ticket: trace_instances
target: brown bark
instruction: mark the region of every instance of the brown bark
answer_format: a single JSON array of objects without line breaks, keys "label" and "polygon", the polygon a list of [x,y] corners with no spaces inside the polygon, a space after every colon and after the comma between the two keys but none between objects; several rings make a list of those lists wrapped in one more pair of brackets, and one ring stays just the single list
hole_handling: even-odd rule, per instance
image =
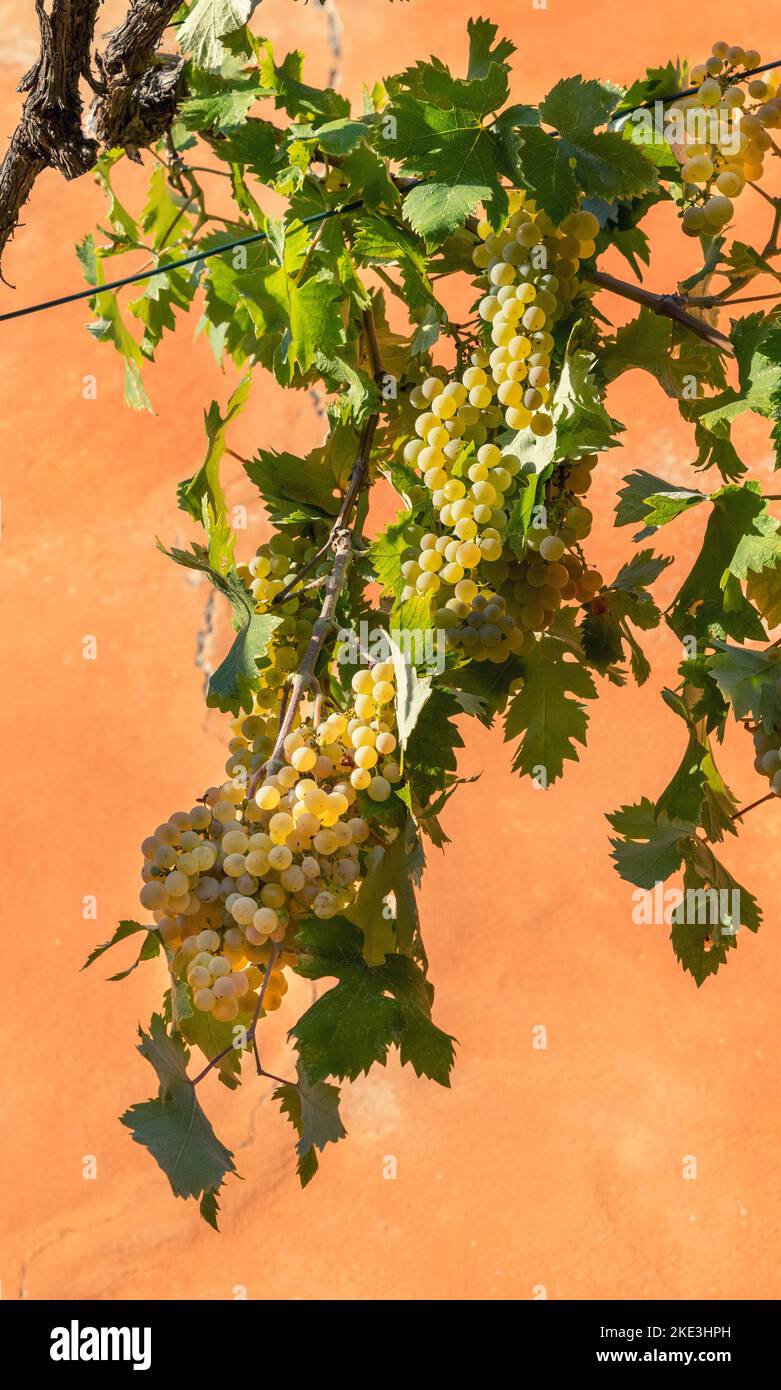
[{"label": "brown bark", "polygon": [[[0,254],[12,235],[38,175],[47,167],[56,169],[67,179],[77,178],[93,167],[102,148],[123,147],[134,158],[138,149],[161,135],[173,119],[181,60],[155,54],[163,32],[178,7],[178,0],[133,0],[124,22],[113,32],[103,54],[95,54],[96,76],[90,66],[91,47],[101,0],[50,0],[35,0],[41,36],[39,57],[18,86],[26,94],[22,115],[0,167]],[[84,81],[96,92],[85,128],[82,85]]]}]

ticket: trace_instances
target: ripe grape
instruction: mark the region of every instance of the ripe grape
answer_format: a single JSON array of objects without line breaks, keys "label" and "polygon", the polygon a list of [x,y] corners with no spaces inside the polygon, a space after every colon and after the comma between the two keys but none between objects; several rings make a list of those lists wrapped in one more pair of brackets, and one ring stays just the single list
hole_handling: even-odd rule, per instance
[{"label": "ripe grape", "polygon": [[[177,812],[143,843],[141,902],[153,913],[174,972],[188,983],[195,1007],[226,1023],[256,1006],[258,985],[273,948],[282,951],[264,1001],[264,1009],[278,1007],[287,986],[281,969],[294,962],[298,920],[309,915],[326,920],[349,907],[358,892],[367,866],[364,856],[370,849],[370,820],[356,814],[358,797],[365,788],[367,807],[389,799],[402,776],[396,753],[394,662],[383,660],[360,669],[353,679],[352,704],[346,711],[333,710],[315,726],[311,713],[299,708],[296,725],[284,742],[280,761],[271,764],[256,793],[249,795],[249,779],[234,777],[208,790],[192,813]],[[263,769],[275,747],[275,738],[266,743],[268,719],[261,705],[251,715],[231,722],[230,758]]]},{"label": "ripe grape", "polygon": [[745,74],[758,64],[758,53],[718,42],[713,45],[711,58],[693,68],[690,75],[697,92],[666,107],[666,136],[680,162],[684,191],[682,206],[682,229],[687,236],[715,235],[733,219],[734,202],[747,184],[762,177],[764,155],[773,144],[766,131],[781,126],[781,100],[778,95],[779,79],[776,72],[748,81]]}]

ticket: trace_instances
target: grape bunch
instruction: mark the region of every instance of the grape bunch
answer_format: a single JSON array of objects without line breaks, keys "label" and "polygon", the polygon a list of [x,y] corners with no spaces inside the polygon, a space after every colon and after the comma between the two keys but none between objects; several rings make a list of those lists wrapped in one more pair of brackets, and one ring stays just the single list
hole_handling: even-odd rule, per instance
[{"label": "grape bunch", "polygon": [[[435,595],[442,581],[454,586],[465,579],[465,590],[470,591],[469,573],[484,559],[499,558],[507,517],[504,502],[520,466],[518,458],[503,458],[499,447],[487,441],[489,432],[502,426],[502,412],[494,403],[488,381],[486,353],[480,348],[471,355],[472,365],[463,372],[462,379],[448,382],[444,369],[437,369],[411,393],[411,403],[419,409],[415,437],[404,446],[404,461],[420,470],[442,527],[446,529],[441,536],[431,533],[418,558],[403,571],[409,595]],[[476,449],[476,457],[468,462],[469,446]]]},{"label": "grape bunch", "polygon": [[[287,987],[281,969],[294,961],[296,919],[312,914],[325,921],[351,905],[366,871],[360,849],[371,836],[371,806],[387,800],[402,776],[397,754],[394,670],[390,661],[357,670],[352,681],[353,702],[348,712],[333,711],[316,726],[309,714],[284,739],[281,765],[274,764],[251,796],[246,764],[240,763],[240,774],[208,792],[190,812],[176,812],[143,843],[141,904],[153,915],[174,962],[174,969],[188,980],[195,1007],[228,1022],[256,1004],[260,973],[279,952],[263,1001],[264,1008],[277,1008]],[[231,759],[258,743],[258,714],[234,723]]]},{"label": "grape bunch", "polygon": [[411,404],[418,410],[414,437],[405,444],[404,461],[421,472],[444,532],[421,534],[420,552],[403,561],[404,600],[417,595],[435,596],[444,584],[460,604],[470,605],[480,592],[474,571],[501,558],[511,502],[517,490],[520,462],[512,452],[502,450],[490,435],[529,428],[540,437],[554,427],[548,407],[551,391],[552,324],[571,310],[580,260],[593,254],[598,222],[588,211],[576,211],[559,229],[520,192],[510,194],[510,215],[504,230],[495,234],[485,221],[477,225],[482,241],[472,256],[487,281],[479,309],[494,346],[491,352],[477,348],[459,379],[448,380],[446,370],[437,367],[410,395]]},{"label": "grape bunch", "polygon": [[[226,914],[226,896],[236,884],[222,872],[225,853],[232,843],[223,844],[226,823],[214,816],[215,805],[230,806],[233,820],[227,834],[240,828],[235,786],[229,784],[209,791],[203,801],[187,812],[176,812],[142,843],[143,860],[141,904],[154,915],[162,938],[173,957],[176,973],[187,976],[196,1008],[211,1012],[221,1022],[233,1021],[240,1012],[253,1011],[258,1000],[257,990],[270,958],[270,949],[261,950],[245,942],[232,928]],[[287,987],[280,964],[287,958],[282,954],[263,995],[266,1010],[277,1008]]]},{"label": "grape bunch", "polygon": [[297,668],[312,632],[319,610],[306,602],[306,596],[299,591],[292,593],[280,604],[273,604],[276,596],[296,581],[301,567],[316,557],[318,548],[311,536],[295,537],[277,532],[268,542],[260,546],[246,567],[239,567],[239,574],[253,595],[257,613],[273,612],[283,620],[273,634],[268,653],[271,663],[259,670],[260,687],[255,696],[255,714],[275,710],[288,675]]},{"label": "grape bunch", "polygon": [[473,263],[487,274],[487,292],[479,304],[479,315],[489,327],[493,347],[488,360],[492,385],[486,381],[483,389],[495,391],[508,428],[515,431],[528,427],[536,436],[548,435],[554,425],[547,407],[551,389],[550,365],[553,340],[549,327],[570,313],[577,290],[580,262],[593,256],[599,224],[595,216],[586,210],[575,211],[558,227],[522,193],[510,194],[510,216],[504,229],[496,234],[484,220],[478,224],[478,234],[484,241],[473,253]]},{"label": "grape bunch", "polygon": [[[434,623],[445,634],[448,645],[462,647],[472,659],[503,663],[513,652],[523,655],[532,651],[534,636],[549,627],[562,603],[573,599],[583,604],[591,602],[604,583],[601,573],[588,567],[579,547],[591,530],[592,514],[580,500],[590,487],[597,454],[589,454],[559,465],[545,486],[545,502],[536,508],[526,537],[525,552],[521,559],[508,549],[481,561],[479,571],[470,580],[458,579],[452,588],[447,587],[453,578],[446,566],[439,570]],[[408,533],[412,555],[419,546],[421,559],[433,548],[445,549],[443,539],[421,533],[421,528],[411,527]],[[420,562],[411,558],[402,562],[402,570],[411,580]]]},{"label": "grape bunch", "polygon": [[433,501],[439,508],[439,520],[448,530],[440,534],[419,530],[419,550],[402,561],[402,573],[405,583],[402,600],[419,595],[433,598],[443,585],[463,601],[469,602],[478,589],[472,573],[482,564],[495,562],[501,557],[508,520],[507,505],[521,466],[518,458],[511,454],[503,454],[495,443],[486,443],[479,447],[475,461],[470,463],[464,476],[447,475],[439,496],[435,490]]},{"label": "grape bunch", "polygon": [[[548,560],[537,550],[520,560],[501,561],[501,574],[494,576],[495,590],[487,587],[478,592],[469,605],[451,601],[436,613],[436,625],[445,631],[448,644],[461,646],[472,660],[501,663],[513,653],[526,656],[533,650],[535,637],[551,625],[558,610],[565,601],[574,599],[583,604],[590,603],[604,582],[600,572],[588,567],[578,555],[564,554],[562,549],[557,560]],[[559,540],[550,535],[544,539]]]},{"label": "grape bunch", "polygon": [[711,57],[691,70],[690,79],[697,92],[678,100],[666,109],[667,137],[680,160],[686,205],[682,215],[682,229],[688,236],[717,235],[734,215],[734,199],[740,195],[746,184],[762,178],[764,156],[773,144],[767,130],[781,128],[781,96],[777,95],[779,79],[775,73],[746,79],[744,74],[760,65],[760,53],[719,42],[713,45]]}]

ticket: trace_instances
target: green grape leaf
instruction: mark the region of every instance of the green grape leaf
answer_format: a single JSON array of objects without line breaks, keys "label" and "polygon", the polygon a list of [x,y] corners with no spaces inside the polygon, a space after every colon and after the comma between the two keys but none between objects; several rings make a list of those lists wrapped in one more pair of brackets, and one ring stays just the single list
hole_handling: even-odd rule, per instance
[{"label": "green grape leaf", "polygon": [[688,742],[681,762],[673,777],[656,803],[656,815],[663,813],[673,820],[681,820],[701,825],[710,840],[722,840],[725,833],[737,834],[732,816],[738,808],[736,800],[718,771],[708,735],[704,730],[701,718],[693,713],[697,702],[696,691],[685,685],[681,694],[667,690],[662,691],[664,701],[685,723],[688,733]]},{"label": "green grape leaf", "polygon": [[447,1087],[454,1058],[454,1039],[436,1027],[431,1020],[433,989],[418,966],[407,955],[388,955],[382,965],[369,967],[363,958],[361,933],[353,924],[337,918],[327,922],[306,921],[299,926],[299,972],[309,979],[336,977],[339,983],[321,996],[290,1031],[298,1046],[301,1071],[311,1084],[329,1077],[354,1079],[377,1063],[385,1065],[390,1047],[398,1046],[402,1063],[410,1063],[418,1075],[425,1075]]},{"label": "green grape leaf", "polygon": [[204,416],[204,421],[207,438],[207,450],[204,462],[193,477],[180,483],[177,494],[180,507],[199,522],[207,514],[212,522],[219,522],[226,514],[226,501],[220,478],[220,463],[227,447],[226,436],[229,428],[245,405],[251,389],[251,376],[247,373],[230,396],[224,417],[217,402],[213,402]]},{"label": "green grape leaf", "polygon": [[208,132],[214,135],[230,134],[245,126],[250,108],[257,100],[265,95],[264,89],[250,80],[234,81],[208,95],[192,97],[180,107],[179,116],[187,131]]},{"label": "green grape leaf", "polygon": [[509,89],[508,70],[506,63],[490,62],[483,76],[462,78],[454,77],[442,61],[433,56],[429,62],[419,61],[396,77],[388,78],[387,90],[391,99],[402,93],[430,103],[443,110],[467,112],[476,122],[497,111],[506,103]]},{"label": "green grape leaf", "polygon": [[[279,172],[277,161],[277,148],[278,132],[273,123],[254,118],[235,129],[220,132],[221,138],[213,142],[213,153],[224,161],[241,168],[242,172],[256,174],[263,182],[271,184]],[[258,224],[261,228],[264,224],[259,220]]]},{"label": "green grape leaf", "polygon": [[752,718],[769,729],[773,726],[781,682],[781,659],[777,648],[756,650],[719,643],[720,650],[707,658],[706,664],[708,672],[716,683],[723,697],[731,706],[735,720]]},{"label": "green grape leaf", "polygon": [[538,204],[556,222],[560,222],[579,205],[581,192],[610,201],[638,197],[657,186],[655,167],[638,146],[614,131],[596,132],[595,128],[605,124],[613,111],[620,94],[619,90],[595,81],[576,76],[559,80],[540,105],[540,119],[558,132],[558,137],[540,129],[524,127],[519,137],[522,178]]},{"label": "green grape leaf", "polygon": [[625,645],[629,648],[631,670],[637,684],[643,684],[649,677],[651,668],[629,624],[646,631],[659,625],[661,614],[647,588],[672,561],[671,557],[656,556],[650,549],[637,553],[619,572],[612,584],[606,587],[588,607],[580,629],[583,648],[587,662],[616,682],[618,673],[610,669],[624,659]]},{"label": "green grape leaf", "polygon": [[342,160],[341,172],[349,181],[349,202],[361,196],[365,208],[372,213],[382,207],[394,208],[399,203],[399,193],[389,174],[387,165],[379,153],[365,144],[361,144]]},{"label": "green grape leaf", "polygon": [[673,914],[670,938],[677,958],[684,969],[691,974],[699,987],[727,961],[727,951],[737,946],[737,934],[741,925],[755,932],[761,924],[761,916],[755,898],[737,882],[704,841],[695,838],[686,848],[684,886],[687,896]]},{"label": "green grape leaf", "polygon": [[[638,280],[642,280],[641,263],[647,266],[650,262],[650,245],[648,237],[644,231],[638,227],[621,228],[616,226],[610,228],[609,239],[606,238],[606,244],[611,246],[622,255],[630,266]],[[601,254],[603,248],[599,248],[597,254]]]},{"label": "green grape leaf", "polygon": [[441,688],[434,688],[429,699],[421,711],[408,741],[405,753],[405,775],[412,787],[415,799],[422,808],[426,808],[434,794],[443,791],[451,782],[457,771],[457,750],[465,745],[455,721],[456,717],[463,712],[463,708],[451,693]]},{"label": "green grape leaf", "polygon": [[677,58],[674,62],[669,59],[666,65],[648,68],[644,78],[637,79],[626,91],[616,107],[616,114],[636,109],[640,104],[672,96],[679,92],[686,84],[685,80],[687,72],[686,63],[682,64]]},{"label": "green grape leaf", "polygon": [[[396,689],[396,720],[400,749],[405,750],[422,711],[432,692],[432,677],[418,675],[412,656],[414,649],[411,643],[404,651],[394,639],[392,632],[389,637]],[[424,633],[420,631],[419,636],[423,637]]]},{"label": "green grape leaf", "polygon": [[620,837],[610,841],[617,870],[621,878],[649,891],[656,883],[664,881],[681,866],[683,859],[683,847],[694,835],[696,827],[693,823],[670,819],[664,813],[657,816],[654,804],[645,797],[638,804],[623,807],[606,817]]},{"label": "green grape leaf", "polygon": [[756,483],[729,484],[711,496],[712,508],[700,554],[675,598],[670,615],[670,624],[678,635],[699,635],[714,624],[736,640],[750,638],[762,641],[766,635],[757,612],[744,596],[740,584],[752,572],[759,573],[781,561],[781,539],[778,535],[779,523],[771,517]]},{"label": "green grape leaf", "polygon": [[284,385],[299,384],[312,367],[318,352],[330,357],[336,356],[346,340],[339,308],[342,291],[329,269],[323,269],[301,281],[288,267],[267,265],[250,274],[239,275],[235,282],[236,289],[243,298],[258,339],[258,349],[265,359],[271,359],[276,377]]},{"label": "green grape leaf", "polygon": [[81,968],[85,969],[112,947],[131,936],[141,932],[146,934],[136,960],[130,967],[115,975],[108,977],[110,981],[118,981],[124,979],[143,961],[157,957],[160,953],[161,941],[156,927],[129,920],[123,920],[118,925],[112,937],[107,941],[94,948]]},{"label": "green grape leaf", "polygon": [[88,233],[76,246],[76,255],[81,265],[84,276],[88,284],[98,285],[98,258],[95,240],[93,233]]},{"label": "green grape leaf", "polygon": [[605,341],[600,358],[600,366],[606,380],[610,382],[629,370],[640,369],[647,371],[658,381],[667,395],[675,399],[686,399],[689,391],[700,397],[702,384],[718,387],[726,385],[722,356],[716,348],[700,339],[683,326],[644,307],[636,318],[618,329],[614,337]]},{"label": "green grape leaf", "polygon": [[540,108],[542,120],[563,135],[575,139],[593,132],[595,128],[605,124],[613,113],[622,94],[619,88],[593,79],[584,80],[580,75],[559,80],[542,101]]},{"label": "green grape leaf", "polygon": [[425,246],[412,232],[381,215],[364,213],[354,218],[354,237],[353,248],[357,256],[368,264],[409,264],[427,284]]},{"label": "green grape leaf", "polygon": [[333,520],[338,510],[338,497],[334,496],[344,479],[345,463],[353,464],[357,447],[357,436],[349,429],[336,426],[323,445],[315,447],[304,459],[286,452],[278,453],[273,450],[260,450],[256,457],[244,466],[250,480],[259,490],[265,505],[276,524],[289,520]]},{"label": "green grape leaf", "polygon": [[281,1084],[273,1094],[272,1099],[279,1101],[282,1112],[287,1116],[299,1137],[296,1146],[298,1158],[297,1170],[302,1187],[306,1186],[318,1170],[318,1155],[327,1145],[347,1136],[339,1114],[339,1089],[323,1080],[311,1085],[300,1075],[298,1082]]},{"label": "green grape leaf", "polygon": [[327,153],[338,156],[345,156],[351,153],[363,142],[371,137],[373,127],[376,123],[376,118],[372,115],[361,119],[349,116],[321,122],[292,127],[290,134],[292,139],[315,140],[319,149]]},{"label": "green grape leaf", "polygon": [[501,38],[494,44],[498,31],[498,26],[485,18],[477,18],[467,20],[467,30],[469,38],[469,52],[467,76],[468,80],[482,79],[488,76],[492,64],[504,65],[516,50],[516,46],[507,38]]},{"label": "green grape leaf", "polygon": [[760,274],[769,275],[781,281],[781,272],[765,257],[754,247],[736,240],[730,244],[728,254],[722,255],[720,265],[729,272],[730,276],[748,281]]},{"label": "green grape leaf", "polygon": [[[744,476],[748,469],[739,456],[730,438],[728,425],[724,428],[728,431],[723,437],[708,430],[700,422],[695,422],[694,433],[695,442],[698,452],[693,466],[699,471],[704,471],[712,467],[716,468],[725,482],[733,482]],[[686,406],[681,406],[682,414],[687,415]]]},{"label": "green grape leaf", "polygon": [[[460,85],[441,71],[438,76],[446,86],[445,99],[450,101],[446,108],[399,89],[394,94],[390,109],[396,121],[396,133],[382,143],[389,156],[400,161],[402,175],[422,175],[427,181],[406,194],[403,205],[405,218],[430,247],[439,245],[483,202],[494,225],[498,225],[508,209],[507,196],[499,179],[507,171],[503,148],[497,137],[483,124],[484,115],[504,104],[507,93],[506,73],[492,63],[489,77]],[[425,80],[432,96],[435,92],[437,83],[427,76]]]},{"label": "green grape leaf", "polygon": [[411,227],[432,245],[437,245],[457,226],[463,223],[481,201],[487,198],[490,186],[485,183],[462,183],[452,186],[436,182],[428,182],[412,190],[404,199],[404,214]]},{"label": "green grape leaf", "polygon": [[114,165],[124,156],[124,151],[117,149],[103,154],[95,164],[94,172],[107,197],[108,203],[108,217],[113,229],[131,244],[137,244],[139,230],[136,221],[118,199],[111,183],[111,172]]},{"label": "green grape leaf", "polygon": [[227,655],[209,678],[206,700],[207,706],[231,712],[237,717],[243,708],[248,713],[252,711],[253,694],[259,687],[259,663],[268,664],[265,659],[271,639],[283,618],[255,612],[252,597],[234,571],[228,574],[220,587],[231,603],[233,625],[237,635]]},{"label": "green grape leaf", "polygon": [[737,800],[717,767],[711,746],[700,762],[700,770],[703,776],[700,821],[708,839],[714,842],[722,840],[725,833],[738,834],[733,820],[738,808]]},{"label": "green grape leaf", "polygon": [[640,469],[635,471],[624,479],[625,486],[619,491],[619,501],[616,508],[615,526],[642,523],[642,529],[633,538],[638,541],[645,538],[683,513],[707,499],[707,494],[695,489],[681,487]]},{"label": "green grape leaf", "polygon": [[178,1197],[211,1198],[202,1214],[214,1225],[216,1221],[216,1197],[226,1176],[236,1171],[232,1153],[218,1140],[196,1097],[196,1091],[186,1071],[189,1055],[179,1037],[167,1034],[162,1016],[153,1014],[148,1035],[139,1028],[140,1044],[138,1051],[153,1066],[159,1081],[158,1098],[131,1106],[121,1117],[121,1123],[129,1128],[135,1141],[148,1149],[169,1180],[174,1195]]},{"label": "green grape leaf", "polygon": [[[167,550],[158,542],[159,548],[177,563],[206,574],[210,581],[228,600],[231,606],[233,625],[238,634],[226,657],[210,678],[206,704],[238,715],[241,709],[251,712],[252,694],[259,686],[259,662],[267,666],[266,653],[273,634],[283,618],[267,614],[256,614],[252,597],[233,566],[223,574],[210,563],[210,553],[202,547],[194,547],[191,552],[175,549]],[[219,543],[220,552],[225,546]]]},{"label": "green grape leaf", "polygon": [[634,591],[645,588],[656,581],[661,574],[673,561],[672,557],[656,555],[650,548],[638,552],[625,564],[621,568],[610,586],[611,590]]},{"label": "green grape leaf", "polygon": [[[398,950],[406,952],[410,950],[419,930],[419,924],[414,887],[419,883],[424,863],[422,848],[412,817],[408,817],[394,840],[385,847],[376,844],[368,853],[368,868],[354,903],[345,910],[345,917],[362,931],[363,939],[363,955],[367,964],[373,966],[381,965],[387,955]],[[388,901],[391,894],[394,902]]]},{"label": "green grape leaf", "polygon": [[[235,1028],[242,1025],[239,1018],[236,1023],[222,1023],[209,1012],[192,1007],[188,1014],[180,1018],[178,1028],[189,1045],[198,1047],[208,1063],[236,1040]],[[240,1084],[242,1053],[242,1047],[231,1046],[231,1050],[216,1064],[215,1069],[220,1080],[228,1089],[233,1090]]]},{"label": "green grape leaf", "polygon": [[609,668],[622,661],[624,657],[624,647],[620,624],[609,608],[599,611],[594,611],[592,606],[585,614],[579,629],[584,654],[588,665],[605,674]]},{"label": "green grape leaf", "polygon": [[369,550],[372,567],[385,593],[390,594],[397,600],[406,584],[401,569],[405,554],[410,550],[410,542],[405,538],[409,525],[409,515],[402,512],[397,520],[390,523],[380,535],[371,543]]},{"label": "green grape leaf", "polygon": [[603,403],[604,390],[599,381],[596,369],[598,365],[596,355],[582,348],[566,354],[554,393],[552,411],[555,427],[555,444],[553,456],[558,461],[591,450],[601,450],[615,445],[615,436],[624,431],[624,426],[607,412]]},{"label": "green grape leaf", "polygon": [[186,216],[185,199],[177,190],[175,194],[167,176],[167,171],[163,165],[156,165],[150,177],[147,192],[147,198],[141,217],[141,225],[150,239],[155,250],[160,251],[168,242],[172,227],[181,235],[191,229],[191,219]]},{"label": "green grape leaf", "polygon": [[728,387],[717,396],[691,403],[681,402],[681,411],[685,418],[695,423],[699,452],[697,467],[717,466],[726,478],[733,478],[746,471],[731,442],[731,428],[734,421],[748,410],[778,421],[781,401],[781,326],[772,318],[754,312],[735,322],[730,336],[734,347],[739,379],[737,387]]},{"label": "green grape leaf", "polygon": [[435,679],[435,685],[443,687],[452,694],[463,712],[479,719],[486,727],[490,727],[496,714],[504,710],[508,702],[510,686],[525,674],[525,664],[521,659],[514,656],[500,664],[466,661],[460,666],[448,669]]},{"label": "green grape leaf", "polygon": [[318,351],[315,355],[315,365],[329,388],[340,392],[327,407],[328,418],[335,423],[361,425],[368,414],[377,411],[379,400],[378,387],[366,371],[354,366],[341,355],[331,358]]},{"label": "green grape leaf", "polygon": [[150,279],[141,295],[129,302],[128,309],[143,325],[143,335],[140,345],[140,351],[147,360],[152,360],[156,349],[166,331],[173,332],[176,326],[174,309],[188,310],[194,297],[197,286],[196,278],[179,271],[173,271],[166,274],[157,274]]},{"label": "green grape leaf", "polygon": [[721,396],[703,403],[696,413],[701,425],[711,432],[718,434],[721,427],[730,424],[748,409],[769,417],[772,413],[775,393],[781,380],[781,327],[756,312],[737,321],[731,335],[738,367],[739,385],[723,392]]},{"label": "green grape leaf", "polygon": [[566,759],[578,761],[577,744],[585,745],[588,719],[583,701],[595,698],[597,693],[593,679],[583,663],[583,655],[574,626],[574,615],[571,610],[561,610],[554,625],[540,635],[533,653],[523,658],[524,688],[510,700],[505,717],[504,738],[506,742],[521,737],[513,761],[513,770],[534,777],[540,785],[548,786],[562,775]]},{"label": "green grape leaf", "polygon": [[[98,289],[96,295],[90,302],[98,316],[88,327],[89,333],[99,341],[111,342],[124,360],[125,373],[124,396],[126,403],[134,409],[152,411],[152,407],[144,387],[140,369],[143,359],[141,348],[125,324],[115,292]],[[104,283],[103,258],[99,253],[90,260],[90,268],[97,276],[98,286]],[[134,238],[137,229],[132,222]]]},{"label": "green grape leaf", "polygon": [[746,593],[749,600],[758,609],[770,630],[781,624],[781,566],[777,562],[758,571],[750,571],[747,576]]},{"label": "green grape leaf", "polygon": [[259,64],[260,76],[267,90],[275,96],[275,107],[284,109],[293,119],[311,119],[315,117],[335,120],[350,114],[350,105],[348,100],[331,89],[319,89],[302,82],[303,55],[299,50],[288,53],[281,64],[275,64],[272,45],[266,41],[264,45],[264,55]]},{"label": "green grape leaf", "polygon": [[193,1015],[194,1010],[191,1000],[191,991],[186,981],[175,976],[169,960],[169,971],[171,979],[171,985],[164,995],[163,1015],[165,1023],[171,1026],[174,1032],[181,1032],[183,1022]]},{"label": "green grape leaf", "polygon": [[242,28],[251,16],[260,0],[197,0],[177,30],[177,41],[182,52],[190,54],[198,67],[211,72],[218,72],[226,56],[226,49],[222,39]]}]

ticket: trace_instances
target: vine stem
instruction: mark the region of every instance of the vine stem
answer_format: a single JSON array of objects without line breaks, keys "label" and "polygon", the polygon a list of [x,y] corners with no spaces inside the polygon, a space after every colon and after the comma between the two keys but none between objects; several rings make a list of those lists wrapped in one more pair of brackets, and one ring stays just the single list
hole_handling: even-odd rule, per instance
[{"label": "vine stem", "polygon": [[778,235],[781,230],[781,197],[772,199],[775,209],[773,221],[767,242],[762,253],[763,259],[767,259],[769,256],[778,254]]},{"label": "vine stem", "polygon": [[776,200],[763,189],[762,189],[760,185],[752,181],[749,186],[767,202],[772,206],[776,206]]},{"label": "vine stem", "polygon": [[781,298],[781,290],[777,293],[752,296],[743,296],[726,298],[719,295],[687,297],[686,304],[691,307],[709,308],[716,307],[728,307],[734,304],[754,303],[769,300],[776,300]]},{"label": "vine stem", "polygon": [[[357,536],[353,518],[356,506],[367,481],[372,447],[380,413],[376,411],[367,417],[361,432],[357,454],[340,508],[324,548],[296,575],[296,585],[290,585],[275,596],[277,606],[323,556],[330,551],[333,556],[333,564],[325,582],[325,591],[320,612],[299,668],[290,678],[288,699],[283,703],[276,740],[270,758],[253,774],[248,787],[248,796],[253,796],[262,778],[275,771],[282,765],[285,739],[292,730],[304,694],[309,689],[320,692],[315,670],[326,641],[334,626],[336,607],[353,558]],[[375,380],[381,379],[382,370],[374,321],[371,311],[367,309],[363,322]]]},{"label": "vine stem", "polygon": [[[682,296],[672,293],[656,293],[622,280],[606,272],[595,269],[582,271],[583,279],[606,291],[648,308],[656,314],[674,319],[703,339],[728,354],[734,357],[734,348],[729,338],[718,330],[686,310],[686,301]],[[474,215],[466,219],[466,227],[476,234],[478,222]]]},{"label": "vine stem", "polygon": [[[352,512],[365,480],[361,462],[366,454],[366,464],[379,417],[375,414],[367,419],[359,444],[358,453],[346,494],[327,540],[296,574],[272,599],[271,608],[278,607],[295,591],[302,587],[305,580],[333,546],[336,532],[345,526]],[[364,316],[364,323],[375,382],[379,382],[382,376],[382,367],[373,316],[368,311]]]},{"label": "vine stem", "polygon": [[[252,1044],[258,1067],[258,1074],[264,1074],[255,1042],[255,1036],[263,1001],[274,965],[280,953],[280,947],[275,943],[272,947],[260,991],[246,1039],[247,1045]],[[235,1044],[232,1042],[212,1058],[207,1065],[193,1080],[193,1086],[197,1085],[221,1060],[235,1050]],[[271,1073],[265,1073],[275,1080],[280,1080]]]},{"label": "vine stem", "polygon": [[650,309],[657,314],[668,317],[680,323],[712,345],[734,357],[734,348],[729,338],[710,325],[686,311],[684,298],[675,294],[659,294],[621,280],[606,272],[593,270],[584,272],[584,278],[599,288],[616,294]]},{"label": "vine stem", "polygon": [[731,816],[731,820],[742,819],[744,815],[759,806],[772,799],[776,799],[776,793],[771,791],[747,806],[737,811]]}]

